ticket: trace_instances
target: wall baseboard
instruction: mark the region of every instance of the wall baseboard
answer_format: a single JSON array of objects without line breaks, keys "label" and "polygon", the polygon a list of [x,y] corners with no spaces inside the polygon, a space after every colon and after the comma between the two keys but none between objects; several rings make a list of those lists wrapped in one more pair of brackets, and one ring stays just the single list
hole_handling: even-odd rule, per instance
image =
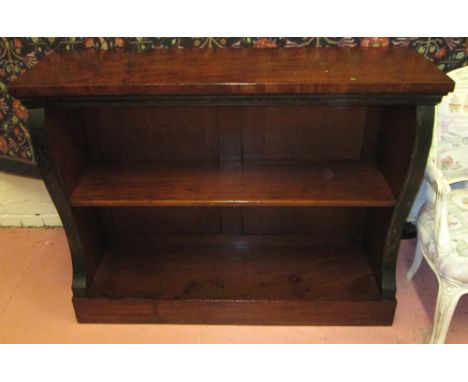
[{"label": "wall baseboard", "polygon": [[0,173],[0,227],[54,227],[61,226],[61,222],[57,212],[42,180],[35,177],[26,177],[4,173]]},{"label": "wall baseboard", "polygon": [[7,157],[0,155],[0,171],[6,172],[14,175],[23,176],[34,178],[41,178],[41,176],[37,166],[33,163],[14,159],[14,158],[11,159]]}]

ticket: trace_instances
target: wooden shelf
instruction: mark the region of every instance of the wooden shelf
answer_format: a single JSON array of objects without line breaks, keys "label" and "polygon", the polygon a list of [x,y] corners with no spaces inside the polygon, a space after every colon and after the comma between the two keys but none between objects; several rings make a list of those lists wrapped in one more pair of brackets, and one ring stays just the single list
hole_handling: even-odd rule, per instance
[{"label": "wooden shelf", "polygon": [[70,203],[74,206],[368,206],[379,207],[394,206],[395,200],[384,178],[374,165],[365,163],[312,165],[261,163],[240,164],[236,163],[188,166],[122,165],[113,164],[92,166],[87,169],[70,197]]},{"label": "wooden shelf", "polygon": [[392,324],[395,300],[383,301],[380,292],[363,250],[356,246],[329,246],[297,245],[294,240],[280,244],[273,240],[271,244],[255,245],[213,245],[189,243],[178,245],[154,245],[154,236],[147,241],[145,236],[113,238],[113,247],[107,250],[100,263],[86,298],[74,297],[73,301],[79,322],[110,322],[207,324],[321,325],[387,325]]},{"label": "wooden shelf", "polygon": [[89,297],[104,297],[112,299],[129,298],[145,298],[165,300],[217,300],[232,301],[236,300],[257,301],[313,301],[317,300],[338,301],[344,300],[363,301],[380,299],[380,293],[363,250],[357,247],[347,246],[328,246],[296,245],[293,238],[289,244],[275,245],[196,245],[192,244],[172,245],[158,245],[148,244],[143,235],[131,238],[127,236],[124,241],[114,238],[112,248],[106,252],[99,266],[90,289]]},{"label": "wooden shelf", "polygon": [[9,88],[12,95],[20,97],[131,95],[206,94],[349,94],[368,93],[372,94],[419,93],[445,94],[453,88],[453,82],[430,62],[412,49],[403,48],[381,49],[346,49],[342,48],[310,49],[281,49],[157,49],[143,53],[87,50],[80,52],[55,53],[47,56],[32,70],[21,75]]}]

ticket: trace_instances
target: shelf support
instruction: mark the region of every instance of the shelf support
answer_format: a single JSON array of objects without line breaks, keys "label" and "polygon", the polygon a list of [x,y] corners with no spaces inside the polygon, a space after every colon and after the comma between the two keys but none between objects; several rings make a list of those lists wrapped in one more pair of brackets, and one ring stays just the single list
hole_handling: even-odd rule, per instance
[{"label": "shelf support", "polygon": [[432,136],[434,120],[434,106],[424,105],[416,106],[416,117],[415,138],[408,171],[401,190],[394,213],[391,219],[390,226],[386,239],[382,264],[382,298],[387,299],[394,299],[396,291],[396,273],[395,275],[396,263],[402,230],[417,194],[422,181],[432,140]]},{"label": "shelf support", "polygon": [[29,125],[36,162],[45,184],[58,212],[67,236],[71,254],[73,271],[72,282],[72,289],[74,297],[85,297],[87,284],[86,271],[86,265],[83,247],[78,228],[76,224],[74,216],[56,172],[50,155],[48,143],[48,135],[45,123],[45,110],[41,108],[29,110]]}]

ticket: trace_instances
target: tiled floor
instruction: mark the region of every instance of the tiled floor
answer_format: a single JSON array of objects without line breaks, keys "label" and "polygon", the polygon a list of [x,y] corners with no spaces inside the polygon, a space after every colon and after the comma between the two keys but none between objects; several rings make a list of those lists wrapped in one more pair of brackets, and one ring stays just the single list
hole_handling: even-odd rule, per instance
[{"label": "tiled floor", "polygon": [[[413,255],[415,241],[403,241],[400,250],[398,269],[398,305],[394,325],[390,327],[277,327],[245,326],[161,325],[128,325],[76,324],[71,300],[71,266],[66,239],[62,229],[0,229],[0,343],[422,343],[427,342],[430,335],[437,285],[434,277],[425,263],[412,282],[406,282],[405,275]],[[468,297],[461,300],[454,317],[446,343],[468,343]]]}]

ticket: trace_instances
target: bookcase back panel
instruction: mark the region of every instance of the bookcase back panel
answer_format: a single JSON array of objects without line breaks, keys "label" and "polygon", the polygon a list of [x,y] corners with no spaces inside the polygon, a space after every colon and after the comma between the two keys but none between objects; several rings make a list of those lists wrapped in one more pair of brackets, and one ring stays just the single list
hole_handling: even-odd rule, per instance
[{"label": "bookcase back panel", "polygon": [[246,234],[306,234],[329,235],[348,235],[357,241],[362,234],[365,212],[365,208],[254,208],[243,208],[243,232]]},{"label": "bookcase back panel", "polygon": [[342,106],[239,106],[211,107],[207,106],[187,107],[170,106],[148,108],[144,107],[102,108],[95,110],[83,109],[84,118],[89,142],[93,142],[92,152],[95,161],[127,163],[203,162],[210,161],[255,161],[259,160],[319,162],[368,159],[375,150],[378,121],[377,107],[356,106],[352,107]]},{"label": "bookcase back panel", "polygon": [[126,208],[112,207],[110,208],[101,208],[101,217],[109,233],[148,234],[220,234],[221,218],[219,209],[215,208],[177,207],[153,208],[131,207]]},{"label": "bookcase back panel", "polygon": [[88,134],[95,134],[95,130],[98,130],[100,146],[97,150],[104,161],[109,162],[144,163],[153,163],[169,161],[207,161],[218,160],[218,132],[216,108],[210,107],[168,107],[166,108],[104,108],[96,110],[94,114],[88,113]]},{"label": "bookcase back panel", "polygon": [[167,235],[308,235],[337,237],[344,238],[349,242],[360,242],[363,233],[366,208],[271,208],[267,207],[237,208],[228,207],[224,208],[169,207],[157,208],[125,207],[111,207],[109,208],[100,208],[100,215],[108,234],[144,234]]},{"label": "bookcase back panel", "polygon": [[330,160],[356,160],[360,158],[363,133],[365,128],[366,114],[367,107],[290,107],[246,107],[241,112],[241,123],[244,160],[309,160],[313,161]]}]

